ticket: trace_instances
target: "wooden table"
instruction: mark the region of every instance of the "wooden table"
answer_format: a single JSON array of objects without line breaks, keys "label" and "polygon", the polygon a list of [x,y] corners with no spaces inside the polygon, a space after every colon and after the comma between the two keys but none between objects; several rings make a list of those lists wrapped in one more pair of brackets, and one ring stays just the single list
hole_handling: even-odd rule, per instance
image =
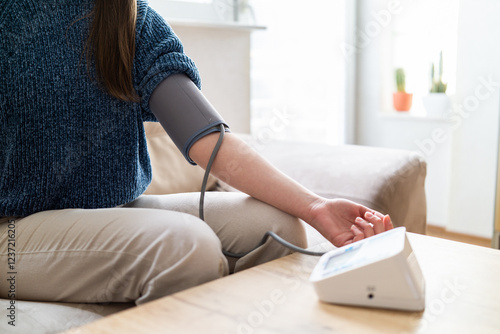
[{"label": "wooden table", "polygon": [[331,305],[319,301],[313,287],[308,278],[319,258],[296,254],[151,302],[116,314],[74,330],[67,333],[186,333],[249,334],[288,333],[446,333],[500,333],[500,251],[436,238],[409,233],[408,236],[426,279],[426,307],[424,312],[410,312]]}]

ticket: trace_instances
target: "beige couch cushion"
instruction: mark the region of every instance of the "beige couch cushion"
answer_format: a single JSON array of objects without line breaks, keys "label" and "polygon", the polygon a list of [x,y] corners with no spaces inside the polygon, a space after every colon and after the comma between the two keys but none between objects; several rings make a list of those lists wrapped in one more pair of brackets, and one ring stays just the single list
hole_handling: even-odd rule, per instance
[{"label": "beige couch cushion", "polygon": [[[198,166],[193,166],[188,163],[159,123],[149,122],[145,122],[144,125],[146,133],[147,142],[152,168],[153,177],[152,182],[144,194],[165,194],[200,191],[204,174],[204,170]],[[216,179],[210,176],[207,185],[207,190],[211,190],[215,187]]]},{"label": "beige couch cushion", "polygon": [[[418,153],[410,151],[361,146],[316,144],[285,141],[273,141],[261,142],[256,138],[249,136],[240,136],[252,146],[265,158],[284,173],[317,194],[326,198],[345,198],[362,204],[386,214],[390,214],[392,219],[396,226],[405,226],[408,231],[425,234],[426,222],[426,203],[425,192],[426,162]],[[218,191],[236,191],[231,187],[219,180]]]}]

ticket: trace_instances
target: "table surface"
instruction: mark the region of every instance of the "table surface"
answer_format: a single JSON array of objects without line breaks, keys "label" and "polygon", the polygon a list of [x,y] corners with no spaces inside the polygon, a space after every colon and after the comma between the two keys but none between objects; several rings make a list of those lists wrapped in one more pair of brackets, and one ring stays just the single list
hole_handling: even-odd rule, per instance
[{"label": "table surface", "polygon": [[69,332],[73,334],[90,333],[214,333],[223,334],[236,333],[255,334],[286,333],[480,333],[500,333],[500,251],[416,234],[408,233],[408,237],[420,265],[426,281],[426,309],[421,312],[412,312],[333,305],[320,302],[308,278],[319,258],[298,254],[294,254],[188,290],[115,314]]}]

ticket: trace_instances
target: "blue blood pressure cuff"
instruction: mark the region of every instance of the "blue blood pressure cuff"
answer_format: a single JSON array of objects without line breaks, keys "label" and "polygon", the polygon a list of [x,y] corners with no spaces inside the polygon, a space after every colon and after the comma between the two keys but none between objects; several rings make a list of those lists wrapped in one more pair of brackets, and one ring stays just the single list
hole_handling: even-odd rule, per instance
[{"label": "blue blood pressure cuff", "polygon": [[220,131],[220,125],[223,124],[226,131],[229,131],[229,127],[215,109],[197,87],[185,74],[174,74],[165,79],[156,87],[151,96],[149,102],[149,107],[167,133],[189,163],[197,165],[189,156],[189,151],[192,145],[198,140],[208,134]]}]

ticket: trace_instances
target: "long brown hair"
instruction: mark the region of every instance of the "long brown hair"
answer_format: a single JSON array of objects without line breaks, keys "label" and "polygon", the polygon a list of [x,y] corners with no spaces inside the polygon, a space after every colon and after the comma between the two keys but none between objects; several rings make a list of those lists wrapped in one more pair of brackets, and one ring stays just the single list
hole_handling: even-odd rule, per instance
[{"label": "long brown hair", "polygon": [[92,20],[88,38],[84,50],[86,56],[88,70],[93,58],[95,65],[96,75],[98,81],[109,94],[121,100],[135,102],[140,100],[133,86],[132,71],[135,52],[135,35],[137,15],[137,4],[136,0],[95,0],[94,8],[91,14]]}]

